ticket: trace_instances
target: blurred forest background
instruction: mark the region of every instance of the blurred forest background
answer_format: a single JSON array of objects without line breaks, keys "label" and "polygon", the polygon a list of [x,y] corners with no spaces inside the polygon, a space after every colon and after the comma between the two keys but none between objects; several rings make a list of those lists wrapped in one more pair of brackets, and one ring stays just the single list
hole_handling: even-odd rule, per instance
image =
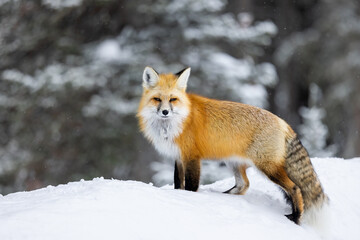
[{"label": "blurred forest background", "polygon": [[[274,0],[180,0],[176,1],[154,0],[0,0],[0,193],[4,194],[15,191],[35,189],[41,187],[101,176],[120,179],[132,179],[161,184],[172,181],[172,164],[161,158],[139,133],[135,116],[138,102],[142,91],[141,78],[144,67],[150,65],[160,72],[176,72],[187,66],[193,68],[188,90],[210,97],[239,101],[268,109],[288,121],[299,134],[312,157],[334,156],[348,158],[360,156],[360,4],[358,0],[296,0],[292,1]],[[221,176],[212,164],[204,163],[203,179],[210,181]]]}]

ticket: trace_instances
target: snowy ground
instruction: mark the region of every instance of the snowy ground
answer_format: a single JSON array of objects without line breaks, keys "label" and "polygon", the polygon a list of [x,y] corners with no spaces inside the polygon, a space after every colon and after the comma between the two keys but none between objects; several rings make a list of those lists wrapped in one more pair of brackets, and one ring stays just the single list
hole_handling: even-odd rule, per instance
[{"label": "snowy ground", "polygon": [[[15,193],[0,197],[0,239],[127,239],[188,239],[278,239],[320,239],[318,233],[308,226],[299,226],[292,223],[283,215],[290,212],[290,208],[286,204],[278,188],[253,169],[249,169],[250,188],[245,196],[234,196],[220,193],[233,186],[233,179],[228,179],[209,185],[201,186],[199,192],[191,192],[180,190],[173,190],[171,185],[159,188],[141,182],[131,181],[107,180],[100,178],[89,181],[74,182],[55,187],[51,186],[36,191]],[[330,210],[332,214],[332,220],[328,228],[328,239],[360,239],[360,159],[345,160],[334,159],[311,159],[327,193],[331,200]]]}]

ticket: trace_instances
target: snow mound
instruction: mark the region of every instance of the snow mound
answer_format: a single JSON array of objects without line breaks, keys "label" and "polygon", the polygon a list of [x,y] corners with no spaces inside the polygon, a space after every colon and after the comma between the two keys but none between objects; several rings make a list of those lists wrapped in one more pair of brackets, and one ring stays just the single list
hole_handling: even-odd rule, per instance
[{"label": "snow mound", "polygon": [[[220,193],[232,187],[234,180],[230,178],[208,185],[201,186],[199,192],[192,192],[172,189],[169,185],[159,188],[152,185],[134,181],[107,180],[102,178],[97,178],[91,181],[74,182],[55,187],[51,186],[39,190],[28,192],[19,192],[0,197],[0,239],[157,239],[255,239],[321,239],[316,231],[310,227],[296,225],[287,219],[284,214],[290,213],[290,208],[285,202],[279,189],[254,169],[247,169],[251,185],[245,197]],[[333,217],[329,230],[328,239],[357,239],[360,235],[360,185],[360,158],[348,160],[328,158],[325,159],[312,159],[314,166],[331,201],[329,208]]]}]

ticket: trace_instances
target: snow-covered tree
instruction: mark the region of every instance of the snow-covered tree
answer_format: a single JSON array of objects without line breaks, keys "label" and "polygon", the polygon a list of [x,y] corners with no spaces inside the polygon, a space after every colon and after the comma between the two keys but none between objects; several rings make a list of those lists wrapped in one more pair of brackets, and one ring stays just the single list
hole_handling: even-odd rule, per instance
[{"label": "snow-covered tree", "polygon": [[[84,178],[102,175],[107,177],[144,179],[151,171],[142,166],[150,165],[149,152],[138,132],[134,116],[141,93],[141,74],[146,65],[152,66],[160,72],[176,72],[187,66],[193,68],[188,90],[212,97],[240,101],[265,108],[269,106],[267,88],[272,88],[277,81],[277,75],[273,64],[258,61],[278,29],[271,21],[252,22],[251,13],[242,13],[237,16],[226,12],[226,0],[143,1],[137,0],[128,1],[102,0],[82,1],[44,1],[3,1],[0,6],[1,21],[0,26],[0,109],[5,114],[0,114],[1,153],[7,157],[0,157],[0,166],[6,166],[6,162],[12,162],[12,167],[1,167],[0,186],[4,189],[12,184],[12,179],[18,179],[17,189],[32,188],[26,186],[36,178],[43,184],[54,184],[80,177]],[[15,150],[21,157],[13,154]]]},{"label": "snow-covered tree", "polygon": [[[272,22],[266,21],[253,23],[251,13],[240,13],[238,16],[225,12],[226,1],[218,0],[208,0],[195,1],[188,0],[184,1],[174,1],[169,4],[165,1],[156,1],[153,5],[139,4],[144,19],[156,19],[156,23],[138,31],[134,29],[127,29],[126,40],[120,36],[120,48],[131,47],[128,43],[132,43],[137,50],[138,42],[144,43],[149,47],[140,51],[146,55],[146,60],[135,60],[143,55],[134,56],[134,62],[146,62],[161,71],[171,71],[175,72],[185,66],[192,66],[192,76],[189,82],[190,90],[212,97],[234,100],[262,107],[268,107],[268,94],[266,88],[275,86],[277,79],[277,75],[274,66],[269,63],[258,63],[256,59],[263,54],[263,48],[271,43],[271,37],[276,34],[277,28]],[[156,173],[153,179],[156,183],[160,184],[172,182],[173,174],[173,163],[165,159],[160,162],[153,162],[152,167]],[[203,162],[202,181],[209,182],[228,176],[228,169],[219,167],[218,162]],[[154,47],[158,51],[153,51]]]},{"label": "snow-covered tree", "polygon": [[337,145],[338,151],[338,156],[353,157],[360,155],[360,139],[359,135],[360,121],[359,113],[360,105],[359,85],[360,67],[360,14],[360,5],[358,0],[321,0],[319,1],[296,1],[297,4],[301,4],[302,14],[306,16],[302,24],[297,24],[305,28],[282,39],[281,43],[276,52],[275,57],[284,87],[278,96],[278,108],[284,108],[283,114],[290,114],[298,109],[300,104],[304,104],[311,83],[316,83],[322,91],[323,95],[321,106],[326,112],[326,116],[321,120],[329,127],[329,141]]},{"label": "snow-covered tree", "polygon": [[336,149],[335,145],[329,145],[329,147],[327,143],[328,133],[328,128],[322,121],[326,115],[326,111],[318,105],[322,98],[322,94],[320,88],[314,83],[310,85],[310,95],[309,99],[310,107],[301,107],[299,111],[300,114],[303,119],[303,123],[299,127],[299,133],[301,136],[301,140],[305,147],[308,151],[311,157],[328,157],[332,156],[336,153]]}]

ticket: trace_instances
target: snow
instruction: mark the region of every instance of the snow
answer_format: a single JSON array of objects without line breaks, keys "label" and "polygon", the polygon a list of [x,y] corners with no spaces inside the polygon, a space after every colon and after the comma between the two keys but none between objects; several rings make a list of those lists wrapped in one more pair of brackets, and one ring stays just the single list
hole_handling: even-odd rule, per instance
[{"label": "snow", "polygon": [[81,3],[82,5],[82,0],[43,0],[42,2],[44,5],[49,7],[53,9],[60,9],[70,7],[75,7],[80,5]]},{"label": "snow", "polygon": [[[225,6],[226,2],[222,0],[200,0],[196,1],[188,0],[185,0],[181,1],[172,1],[167,5],[166,6],[165,10],[171,14],[171,15],[175,14],[179,12],[185,11],[190,7],[195,13],[202,12],[206,11],[211,12],[221,11]],[[157,10],[159,11],[163,10],[161,8]]]},{"label": "snow", "polygon": [[275,24],[270,21],[266,21],[257,23],[252,27],[246,28],[241,27],[237,19],[233,15],[229,14],[225,14],[216,18],[210,19],[208,24],[200,27],[190,27],[184,31],[186,40],[200,40],[208,37],[211,38],[219,38],[228,40],[229,42],[246,41],[250,41],[258,44],[262,44],[266,46],[271,44],[271,36],[277,35],[277,28]]},{"label": "snow", "polygon": [[[122,59],[121,54],[122,56],[122,52],[120,48],[119,44],[116,40],[112,40],[108,39],[110,40],[106,40],[100,43],[96,51],[96,53],[97,57],[106,62],[117,61],[121,60]],[[126,58],[129,57],[128,55]]]},{"label": "snow", "polygon": [[299,109],[299,112],[304,122],[298,126],[301,141],[311,156],[322,157],[331,157],[335,155],[337,151],[337,145],[328,145],[328,139],[329,131],[327,126],[323,122],[323,120],[326,115],[326,110],[320,106],[323,101],[322,96],[323,96],[322,92],[319,86],[314,83],[311,83],[309,89],[309,107],[304,107],[304,106]]},{"label": "snow", "polygon": [[69,67],[63,64],[55,63],[57,64],[52,64],[41,70],[37,70],[34,76],[28,75],[21,72],[15,69],[10,69],[3,71],[1,77],[6,81],[19,84],[29,89],[33,92],[36,92],[45,87],[52,91],[58,91],[63,89],[69,84],[76,88],[89,88],[96,86],[103,87],[107,83],[109,75],[113,73],[108,69],[100,73],[100,69],[104,70],[104,65],[90,65],[74,67]]},{"label": "snow", "polygon": [[126,101],[118,97],[111,95],[104,96],[94,95],[91,99],[89,103],[82,109],[83,111],[83,115],[89,117],[98,115],[104,110],[108,109],[120,115],[130,114],[135,113],[138,106],[138,101]]},{"label": "snow", "polygon": [[[31,192],[19,192],[0,197],[0,239],[157,239],[272,239],[320,239],[318,232],[309,226],[298,226],[283,216],[291,211],[278,188],[255,170],[250,168],[248,172],[251,186],[245,196],[231,195],[220,193],[232,187],[234,179],[230,178],[208,185],[202,185],[198,192],[175,190],[169,185],[159,188],[152,185],[136,181],[109,180],[98,178],[88,181],[73,182],[55,187],[51,186]],[[359,182],[360,158],[348,160],[333,158],[314,158],[312,161],[326,192],[331,200],[329,210],[333,217],[329,225],[327,239],[358,239],[360,232],[360,193]]]}]

